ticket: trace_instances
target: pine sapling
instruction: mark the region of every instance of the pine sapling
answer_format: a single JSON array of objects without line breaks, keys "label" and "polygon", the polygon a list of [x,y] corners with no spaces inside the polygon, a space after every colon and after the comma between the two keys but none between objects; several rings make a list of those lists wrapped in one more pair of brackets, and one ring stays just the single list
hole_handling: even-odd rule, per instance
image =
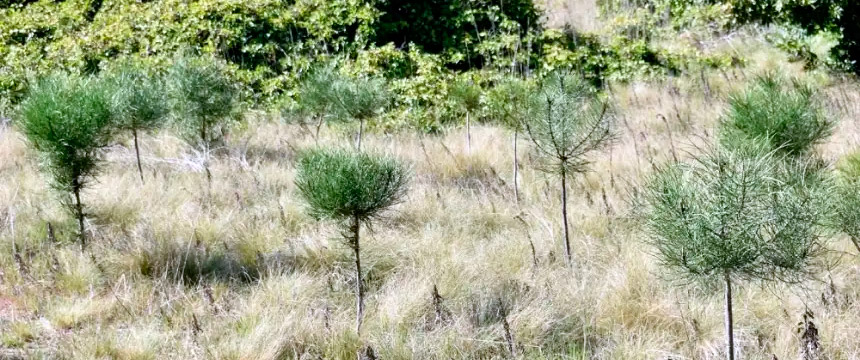
[{"label": "pine sapling", "polygon": [[239,105],[239,90],[227,75],[221,63],[212,57],[195,57],[183,56],[176,59],[167,74],[167,90],[175,122],[181,134],[187,142],[203,154],[203,163],[209,185],[211,188],[212,177],[209,165],[210,152],[218,146],[236,118]]},{"label": "pine sapling", "polygon": [[82,247],[86,246],[85,210],[81,198],[81,193],[91,182],[97,174],[103,160],[102,153],[103,148],[109,145],[113,135],[111,107],[108,92],[104,84],[96,79],[64,74],[55,74],[40,80],[33,84],[19,108],[19,118],[16,124],[27,139],[30,146],[41,155],[41,168],[50,176],[52,187],[61,192],[72,195],[73,199],[69,204],[69,208],[76,218],[79,226],[79,238]]},{"label": "pine sapling", "polygon": [[729,150],[718,147],[697,156],[692,163],[672,164],[661,169],[646,182],[641,198],[640,208],[644,228],[660,262],[687,283],[694,281],[723,282],[725,298],[726,355],[729,360],[735,359],[733,328],[734,317],[732,303],[734,285],[746,281],[797,283],[812,274],[825,250],[823,221],[828,213],[825,195],[831,191],[827,175],[809,162],[781,162],[773,152],[763,152],[758,149]]},{"label": "pine sapling", "polygon": [[363,76],[352,78],[341,75],[337,75],[332,85],[329,96],[333,103],[331,109],[333,118],[343,121],[359,121],[359,126],[355,142],[356,149],[360,150],[366,122],[382,113],[388,106],[391,100],[391,96],[387,88],[386,80],[377,77]]},{"label": "pine sapling", "polygon": [[343,229],[344,239],[354,254],[356,283],[355,287],[356,303],[356,332],[360,333],[364,310],[364,289],[361,265],[361,256],[360,228],[363,223],[368,225],[384,211],[402,200],[407,190],[409,171],[397,161],[392,158],[376,156],[360,152],[351,152],[340,150],[310,150],[301,155],[298,162],[296,184],[301,196],[307,202],[309,215],[319,219],[330,219],[338,222]]},{"label": "pine sapling", "polygon": [[500,82],[488,92],[487,97],[489,112],[493,118],[501,123],[512,131],[513,184],[515,201],[519,202],[518,171],[519,171],[518,150],[519,134],[521,131],[527,115],[528,104],[530,91],[532,90],[532,84],[526,80],[513,77],[509,77]]},{"label": "pine sapling", "polygon": [[608,146],[613,137],[608,109],[609,105],[598,97],[582,79],[562,72],[556,72],[548,75],[531,95],[529,99],[528,115],[523,124],[540,159],[537,169],[559,175],[561,183],[561,212],[565,253],[568,264],[572,264],[572,253],[570,245],[567,209],[567,177],[587,171],[590,161],[586,158],[592,152]]},{"label": "pine sapling", "polygon": [[721,121],[721,141],[723,145],[732,147],[745,146],[741,143],[756,142],[780,155],[795,158],[810,155],[815,145],[822,143],[832,134],[836,123],[825,111],[821,98],[813,86],[797,80],[787,80],[773,73],[766,73],[759,76],[744,90],[731,94],[728,100],[728,109]]},{"label": "pine sapling", "polygon": [[312,69],[304,76],[300,80],[295,106],[288,110],[289,115],[301,118],[310,118],[315,124],[314,138],[318,141],[320,130],[326,119],[331,117],[333,111],[333,107],[337,101],[333,92],[336,82],[338,78],[334,66],[330,65],[321,65]]},{"label": "pine sapling", "polygon": [[112,112],[114,116],[114,123],[118,130],[131,132],[133,140],[137,166],[141,182],[144,182],[144,178],[140,156],[139,141],[139,135],[144,132],[150,131],[160,128],[164,123],[169,111],[161,79],[139,67],[128,64],[123,64],[107,74],[107,81],[110,88]]},{"label": "pine sapling", "polygon": [[466,81],[457,81],[449,91],[448,96],[454,107],[460,111],[465,116],[466,140],[467,153],[471,153],[471,116],[477,112],[481,105],[481,88],[472,82]]}]

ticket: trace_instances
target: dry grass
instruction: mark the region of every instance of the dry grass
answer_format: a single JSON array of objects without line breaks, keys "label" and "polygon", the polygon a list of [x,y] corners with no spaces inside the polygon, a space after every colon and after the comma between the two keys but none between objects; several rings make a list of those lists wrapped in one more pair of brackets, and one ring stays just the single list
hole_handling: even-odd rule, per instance
[{"label": "dry grass", "polygon": [[[357,350],[369,344],[381,359],[510,358],[505,327],[507,321],[517,357],[541,359],[720,359],[723,345],[721,298],[700,290],[674,286],[666,280],[629,220],[628,196],[652,166],[680,156],[711,136],[726,93],[742,84],[756,69],[708,73],[711,96],[706,98],[699,77],[612,86],[618,106],[618,141],[610,150],[596,155],[592,171],[571,184],[573,267],[564,265],[559,230],[559,190],[554,180],[532,170],[528,154],[523,154],[520,203],[512,197],[510,134],[491,125],[473,129],[472,155],[467,155],[460,130],[439,137],[410,133],[372,134],[366,138],[369,149],[392,153],[413,165],[415,177],[409,198],[363,237],[369,299],[362,339],[353,334],[353,305],[350,255],[334,227],[305,217],[293,185],[295,151],[315,144],[303,131],[260,114],[248,114],[248,129],[234,135],[213,165],[214,184],[209,197],[199,158],[167,132],[142,141],[147,183],[139,183],[131,151],[119,145],[109,150],[107,167],[96,185],[84,194],[93,231],[92,246],[83,254],[73,242],[74,223],[62,211],[37,171],[37,162],[16,131],[0,129],[0,346],[11,354],[37,358],[193,359],[275,359],[354,358]],[[833,245],[846,252],[839,267],[821,277],[833,279],[834,291],[816,282],[803,289],[746,287],[737,293],[736,332],[744,359],[794,358],[799,350],[796,326],[806,305],[814,311],[826,354],[834,359],[860,358],[860,340],[856,336],[860,313],[860,263],[841,237]],[[820,150],[831,161],[855,149],[860,133],[855,123],[858,83],[834,81],[811,73],[821,81],[836,113],[846,118],[835,137]],[[343,144],[345,130],[326,128],[321,145]],[[754,63],[802,73],[774,54]],[[436,286],[442,299],[439,310],[433,307],[432,287]],[[740,43],[741,51],[752,51],[761,45]]]}]

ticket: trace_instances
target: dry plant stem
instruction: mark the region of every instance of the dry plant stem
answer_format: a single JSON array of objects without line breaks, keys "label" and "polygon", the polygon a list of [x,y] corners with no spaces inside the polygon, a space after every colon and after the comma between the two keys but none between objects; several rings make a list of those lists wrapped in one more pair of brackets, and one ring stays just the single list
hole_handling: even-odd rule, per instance
[{"label": "dry plant stem", "polygon": [[661,114],[658,114],[658,117],[662,120],[666,127],[669,138],[670,148],[673,159],[676,162],[678,162],[678,159],[676,150],[674,145],[674,141],[671,127],[670,126],[666,117]]},{"label": "dry plant stem", "polygon": [[323,124],[324,117],[322,116],[318,116],[318,119],[317,124],[315,130],[314,138],[315,144],[319,144],[319,136],[321,128]]},{"label": "dry plant stem", "polygon": [[732,296],[731,278],[730,274],[727,270],[724,275],[726,284],[725,293],[725,327],[727,344],[726,347],[728,360],[734,360],[734,351],[733,328]]},{"label": "dry plant stem", "polygon": [[140,179],[142,184],[145,183],[142,167],[140,155],[138,138],[137,129],[133,128],[132,131],[136,158]]}]

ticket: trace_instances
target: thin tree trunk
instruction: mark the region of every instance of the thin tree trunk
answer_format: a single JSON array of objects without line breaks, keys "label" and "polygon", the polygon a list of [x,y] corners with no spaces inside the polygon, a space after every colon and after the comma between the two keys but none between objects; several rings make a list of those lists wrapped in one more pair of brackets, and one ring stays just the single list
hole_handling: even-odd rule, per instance
[{"label": "thin tree trunk", "polygon": [[212,185],[212,175],[209,166],[209,162],[208,158],[204,160],[204,167],[207,179],[207,183],[209,194],[210,198],[211,197]]},{"label": "thin tree trunk", "polygon": [[513,183],[515,199],[515,203],[519,204],[519,200],[520,196],[519,197],[518,180],[518,154],[517,150],[518,142],[518,129],[515,128],[514,130],[512,146],[513,148]]},{"label": "thin tree trunk", "polygon": [[471,155],[471,129],[470,112],[466,111],[466,133],[467,153]]},{"label": "thin tree trunk", "polygon": [[319,144],[319,136],[321,128],[323,124],[324,116],[318,116],[318,121],[315,130],[314,138],[315,140],[315,144]]},{"label": "thin tree trunk", "polygon": [[572,265],[572,257],[570,244],[569,237],[568,220],[567,211],[567,200],[566,177],[566,173],[563,168],[561,171],[561,199],[562,213],[563,233],[564,239],[565,253],[568,265]]},{"label": "thin tree trunk", "polygon": [[363,134],[364,124],[364,119],[360,119],[360,123],[356,141],[356,149],[359,150],[361,149],[362,138]]},{"label": "thin tree trunk", "polygon": [[132,129],[136,157],[137,165],[139,172],[141,183],[145,183],[142,167],[139,148],[137,129]]},{"label": "thin tree trunk", "polygon": [[725,287],[725,327],[727,343],[726,347],[728,360],[734,360],[734,351],[733,328],[732,294],[731,281],[730,273],[727,271],[725,274],[726,289]]},{"label": "thin tree trunk", "polygon": [[852,236],[850,236],[850,239],[851,241],[857,249],[859,253],[860,251],[860,242],[856,237]]},{"label": "thin tree trunk", "polygon": [[203,162],[204,169],[207,177],[207,189],[208,193],[207,196],[211,199],[212,179],[212,175],[209,166],[210,150],[210,145],[208,137],[208,122],[204,118],[201,129],[201,136],[203,152],[204,157]]},{"label": "thin tree trunk", "polygon": [[350,226],[352,233],[351,246],[354,252],[355,259],[356,283],[355,287],[356,297],[356,307],[357,311],[356,320],[356,333],[360,334],[363,316],[364,306],[364,291],[361,267],[360,254],[360,223],[357,216],[352,218],[352,223]]},{"label": "thin tree trunk", "polygon": [[73,191],[75,198],[75,206],[76,216],[78,220],[79,226],[79,239],[81,243],[82,248],[86,247],[86,242],[85,227],[84,218],[83,207],[80,196],[80,187],[76,179],[73,185]]}]

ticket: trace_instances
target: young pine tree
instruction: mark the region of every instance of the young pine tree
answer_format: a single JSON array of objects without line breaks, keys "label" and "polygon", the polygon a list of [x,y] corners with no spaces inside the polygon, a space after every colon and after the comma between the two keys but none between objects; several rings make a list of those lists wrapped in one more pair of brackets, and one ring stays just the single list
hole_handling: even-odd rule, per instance
[{"label": "young pine tree", "polygon": [[733,330],[732,289],[737,283],[749,281],[782,282],[792,283],[800,281],[814,270],[819,255],[825,250],[823,221],[828,211],[824,197],[828,192],[830,183],[825,173],[804,162],[779,161],[773,152],[766,153],[759,149],[730,150],[720,147],[698,156],[692,163],[670,165],[660,170],[646,182],[640,201],[644,228],[661,264],[680,276],[686,283],[697,281],[724,283],[725,294],[726,353],[729,360],[735,357]]},{"label": "young pine tree", "polygon": [[759,142],[779,155],[794,158],[803,157],[810,154],[814,146],[822,142],[832,134],[835,123],[825,112],[820,97],[812,86],[796,80],[789,81],[772,73],[766,73],[757,77],[752,84],[742,91],[732,94],[728,101],[728,110],[722,120],[721,128],[722,142],[729,147],[738,146],[742,142]]},{"label": "young pine tree", "polygon": [[168,71],[166,85],[170,105],[174,113],[175,122],[186,141],[203,153],[205,170],[210,187],[212,178],[209,166],[210,152],[220,143],[237,115],[239,104],[239,93],[237,87],[229,78],[220,62],[210,57],[194,57],[184,56],[177,58]]},{"label": "young pine tree", "polygon": [[471,154],[471,116],[477,112],[481,104],[481,88],[472,82],[464,81],[458,81],[450,88],[448,95],[449,100],[457,110],[458,110],[465,116],[466,134],[466,140],[467,152]]},{"label": "young pine tree", "polygon": [[364,309],[364,287],[361,266],[360,247],[360,227],[362,223],[368,224],[383,211],[402,200],[407,190],[409,171],[396,160],[386,157],[377,157],[364,153],[339,150],[310,150],[301,155],[298,162],[298,170],[296,181],[301,197],[307,202],[309,215],[319,219],[330,219],[338,222],[344,229],[344,240],[354,253],[356,280],[356,304],[357,308],[356,333],[360,332]]},{"label": "young pine tree", "polygon": [[356,78],[350,78],[338,75],[333,81],[329,98],[333,101],[332,112],[335,118],[344,121],[359,121],[359,127],[356,138],[356,148],[360,151],[365,123],[381,113],[389,104],[391,99],[385,80],[381,78],[364,76]]},{"label": "young pine tree", "polygon": [[103,83],[95,79],[63,74],[55,74],[33,84],[24,100],[20,105],[17,125],[25,136],[31,147],[41,155],[41,167],[51,178],[51,184],[54,189],[72,196],[73,200],[69,203],[69,208],[76,218],[79,226],[79,237],[82,247],[86,245],[85,212],[81,197],[81,193],[91,182],[98,172],[102,159],[102,149],[108,145],[113,135],[111,107],[108,92]]},{"label": "young pine tree", "polygon": [[321,127],[324,123],[327,117],[331,116],[333,107],[336,101],[333,91],[335,83],[338,78],[333,65],[321,65],[312,69],[304,76],[300,80],[296,100],[295,107],[288,110],[289,115],[301,118],[310,118],[315,124],[314,138],[318,140]]},{"label": "young pine tree", "polygon": [[560,72],[556,72],[548,75],[531,94],[529,101],[529,113],[523,124],[540,158],[539,170],[559,175],[561,183],[561,212],[565,253],[568,264],[572,263],[567,212],[567,181],[569,176],[587,171],[590,162],[586,157],[592,152],[608,145],[612,138],[610,117],[608,113],[608,104],[600,99],[580,78]]},{"label": "young pine tree", "polygon": [[132,135],[138,170],[141,182],[145,182],[141,162],[138,137],[140,133],[154,130],[162,126],[169,112],[163,85],[160,79],[141,68],[127,64],[123,64],[107,74],[106,80],[111,92],[111,102],[115,125],[119,131],[129,131]]},{"label": "young pine tree", "polygon": [[513,131],[512,146],[513,168],[513,183],[515,200],[519,202],[518,175],[519,166],[518,157],[518,149],[519,134],[522,130],[523,124],[528,114],[528,104],[530,92],[532,91],[532,85],[529,81],[513,77],[508,77],[500,82],[487,93],[487,101],[490,114],[495,120],[499,121],[508,128]]}]

